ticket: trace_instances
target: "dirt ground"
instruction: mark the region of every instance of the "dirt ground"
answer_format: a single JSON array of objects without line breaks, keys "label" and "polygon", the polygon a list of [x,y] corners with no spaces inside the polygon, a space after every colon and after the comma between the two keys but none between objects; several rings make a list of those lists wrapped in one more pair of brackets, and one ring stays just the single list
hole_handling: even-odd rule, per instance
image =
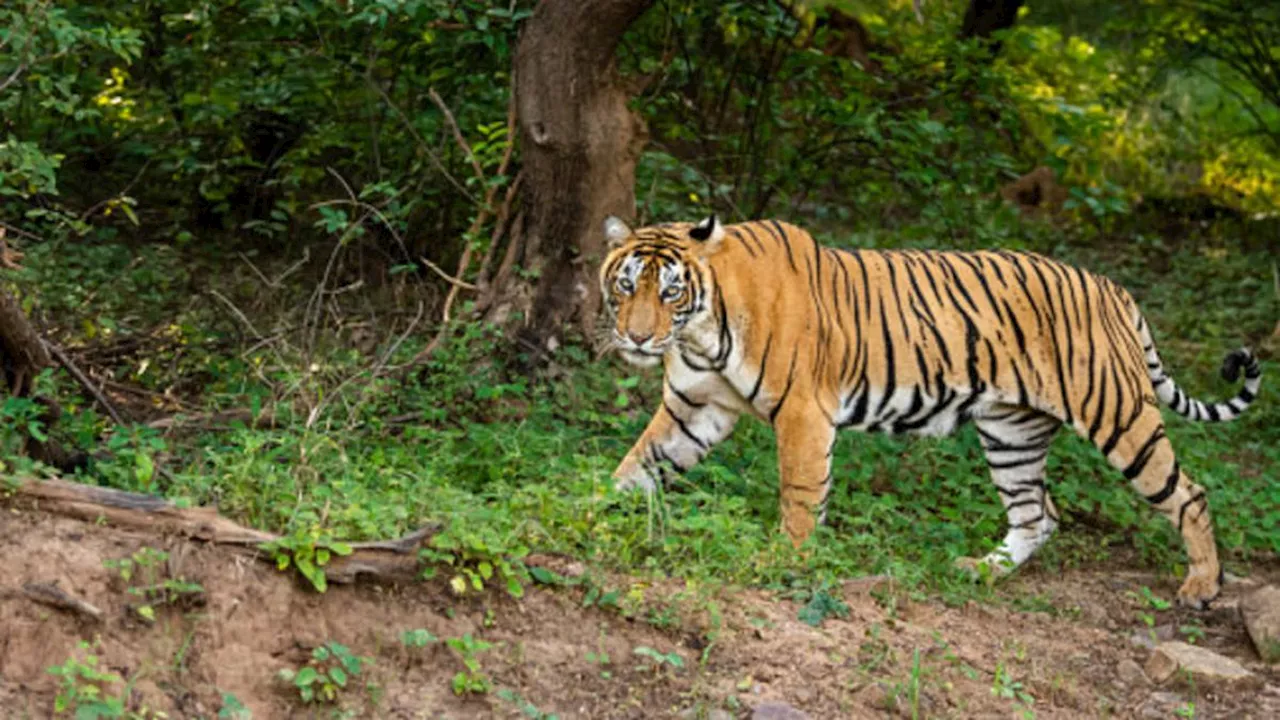
[{"label": "dirt ground", "polygon": [[[178,538],[155,537],[30,510],[0,509],[0,718],[52,718],[59,680],[46,671],[76,654],[79,640],[94,641],[102,666],[130,681],[109,691],[127,695],[130,706],[181,718],[217,718],[228,693],[258,718],[517,718],[521,717],[602,718],[722,717],[749,717],[761,703],[782,702],[818,718],[934,717],[977,718],[1197,717],[1280,718],[1280,671],[1258,661],[1237,614],[1239,583],[1208,614],[1145,610],[1134,595],[1144,586],[1171,598],[1174,581],[1137,573],[1079,571],[1051,576],[1032,563],[1008,588],[1034,589],[1043,607],[1017,611],[1010,605],[948,607],[936,601],[912,602],[883,580],[851,580],[842,590],[850,614],[813,628],[797,620],[799,604],[754,591],[726,592],[714,600],[719,612],[691,611],[672,623],[628,619],[611,609],[584,607],[582,589],[531,587],[521,601],[499,593],[457,598],[443,579],[395,587],[335,586],[321,596],[263,561]],[[1150,637],[1169,638],[1196,616],[1203,630],[1197,643],[1236,659],[1261,677],[1248,688],[1154,687],[1139,670],[1149,655]],[[147,623],[128,607],[138,601],[104,561],[128,556],[144,546],[169,551],[168,571],[205,588],[202,600],[184,607],[157,607],[155,623]],[[374,661],[339,694],[339,705],[306,705],[276,673],[305,665],[312,647],[335,640]],[[457,698],[450,683],[463,666],[456,652],[439,643],[413,650],[400,643],[402,631],[423,627],[442,639],[471,633],[495,646],[477,656],[493,687],[488,693]],[[21,591],[25,584],[49,582],[104,611],[102,621],[35,603]],[[637,646],[681,655],[682,668],[634,654]],[[650,595],[679,589],[649,587]]]}]

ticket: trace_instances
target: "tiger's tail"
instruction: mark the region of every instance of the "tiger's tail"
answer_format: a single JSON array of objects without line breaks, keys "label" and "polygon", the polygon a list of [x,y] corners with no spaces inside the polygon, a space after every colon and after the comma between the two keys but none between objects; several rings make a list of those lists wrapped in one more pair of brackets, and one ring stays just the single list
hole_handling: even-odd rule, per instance
[{"label": "tiger's tail", "polygon": [[1257,396],[1261,380],[1261,371],[1257,359],[1247,347],[1232,351],[1224,359],[1220,374],[1227,382],[1236,382],[1243,369],[1244,385],[1234,397],[1225,402],[1209,403],[1193,398],[1184,392],[1166,372],[1156,351],[1149,327],[1144,318],[1138,313],[1137,328],[1142,342],[1150,378],[1160,401],[1184,417],[1197,422],[1224,422],[1234,420],[1248,408]]}]

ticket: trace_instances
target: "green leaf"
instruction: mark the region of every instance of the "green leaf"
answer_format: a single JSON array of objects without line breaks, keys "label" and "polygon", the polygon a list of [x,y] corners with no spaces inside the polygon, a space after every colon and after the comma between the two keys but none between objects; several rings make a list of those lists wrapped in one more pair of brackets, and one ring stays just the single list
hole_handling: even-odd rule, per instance
[{"label": "green leaf", "polygon": [[294,684],[301,688],[309,686],[313,684],[319,680],[319,674],[315,668],[310,666],[307,666],[299,670],[294,680]]}]

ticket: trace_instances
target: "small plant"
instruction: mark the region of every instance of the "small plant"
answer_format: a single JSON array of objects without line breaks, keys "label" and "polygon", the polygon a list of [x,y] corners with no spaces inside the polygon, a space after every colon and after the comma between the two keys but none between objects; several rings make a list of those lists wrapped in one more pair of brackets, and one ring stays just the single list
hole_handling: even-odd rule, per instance
[{"label": "small plant", "polygon": [[278,674],[281,679],[297,688],[300,698],[306,703],[319,702],[336,703],[339,693],[346,688],[351,679],[359,675],[363,668],[372,663],[371,659],[353,655],[347,647],[336,642],[331,641],[313,649],[309,663],[298,670],[284,669]]},{"label": "small plant", "polygon": [[529,573],[520,560],[530,552],[525,545],[510,543],[510,539],[494,528],[483,526],[477,526],[470,529],[449,528],[432,537],[428,546],[419,552],[420,559],[430,565],[423,571],[424,577],[433,578],[437,571],[435,564],[445,564],[456,571],[450,582],[450,587],[458,596],[466,593],[469,588],[477,592],[482,591],[487,583],[496,579],[501,580],[510,596],[522,598]]},{"label": "small plant", "polygon": [[73,712],[76,720],[95,720],[99,718],[127,718],[124,697],[113,693],[114,686],[123,684],[123,678],[99,667],[99,658],[91,652],[91,646],[88,642],[80,641],[78,648],[83,655],[83,659],[72,656],[61,665],[51,667],[46,671],[60,679],[60,688],[55,698],[54,709],[56,714]]},{"label": "small plant", "polygon": [[173,606],[199,604],[203,599],[205,589],[199,584],[180,577],[166,577],[169,553],[145,546],[128,557],[114,560],[103,560],[104,567],[117,573],[118,577],[127,584],[126,593],[141,598],[142,604],[132,607],[133,611],[146,622],[155,622],[157,606]]},{"label": "small plant", "polygon": [[811,626],[816,627],[820,626],[825,619],[829,617],[845,618],[849,613],[849,607],[843,600],[827,591],[824,587],[813,592],[808,602],[798,613],[798,619]]},{"label": "small plant", "polygon": [[1197,625],[1183,625],[1178,628],[1179,633],[1184,636],[1189,644],[1196,644],[1202,641],[1205,636],[1205,630],[1201,627]]},{"label": "small plant", "polygon": [[1189,701],[1184,703],[1175,709],[1174,713],[1177,717],[1191,719],[1195,718],[1196,714],[1195,703],[1193,702]]},{"label": "small plant", "polygon": [[252,712],[241,703],[233,694],[223,692],[222,695],[222,705],[217,717],[221,720],[252,720]]},{"label": "small plant", "polygon": [[542,711],[535,705],[524,698],[517,692],[507,688],[497,690],[496,695],[500,698],[518,707],[524,716],[530,720],[559,720],[558,716],[552,713],[546,713]]},{"label": "small plant", "polygon": [[645,646],[639,646],[633,649],[633,654],[643,657],[650,658],[654,663],[655,668],[666,666],[679,669],[684,667],[684,660],[677,652],[666,653],[662,653],[652,648]]},{"label": "small plant", "polygon": [[1035,717],[1035,713],[1031,708],[1035,701],[1034,697],[1027,693],[1023,684],[1019,681],[1013,680],[1003,662],[996,664],[991,692],[997,697],[1014,700],[1018,704],[1020,713],[1025,720],[1029,720]]},{"label": "small plant", "polygon": [[469,633],[459,637],[446,639],[446,643],[458,656],[465,668],[454,675],[452,682],[452,688],[455,695],[474,694],[486,694],[491,688],[491,682],[487,675],[482,671],[478,655],[492,648],[494,644],[476,639]]},{"label": "small plant", "polygon": [[283,571],[292,564],[312,585],[317,591],[323,593],[327,588],[327,579],[323,568],[334,555],[344,556],[350,554],[352,550],[349,544],[335,540],[329,530],[320,528],[317,524],[305,528],[262,545],[260,549],[273,555],[279,570]]},{"label": "small plant", "polygon": [[409,648],[423,648],[435,643],[439,642],[439,638],[426,629],[419,628],[402,632],[400,638],[403,645]]}]

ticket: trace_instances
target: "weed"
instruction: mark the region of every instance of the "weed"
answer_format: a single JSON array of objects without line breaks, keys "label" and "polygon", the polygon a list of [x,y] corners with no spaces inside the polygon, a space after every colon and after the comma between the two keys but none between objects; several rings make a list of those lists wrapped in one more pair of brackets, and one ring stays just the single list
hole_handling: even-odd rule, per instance
[{"label": "weed", "polygon": [[439,638],[426,629],[418,628],[420,629],[413,629],[402,632],[400,638],[402,644],[408,648],[420,649],[439,642]]},{"label": "weed", "polygon": [[843,618],[848,616],[850,610],[848,605],[840,598],[832,594],[825,588],[821,588],[813,592],[808,602],[798,613],[798,619],[811,626],[816,627],[820,626],[825,619],[829,617]]},{"label": "weed", "polygon": [[222,695],[222,705],[217,716],[219,720],[252,720],[252,712],[241,703],[233,694],[223,692]]},{"label": "weed", "polygon": [[[449,566],[456,570],[449,585],[456,594],[464,594],[469,588],[478,592],[485,588],[485,584],[497,578],[511,596],[519,598],[524,595],[524,584],[530,575],[520,560],[529,553],[528,547],[518,542],[512,542],[509,536],[490,526],[460,523],[445,529],[431,538],[428,547],[422,549],[419,555],[424,562]],[[424,577],[434,577],[437,569],[433,564],[424,569]]]},{"label": "weed", "polygon": [[459,637],[445,639],[446,644],[457,654],[465,669],[455,674],[452,680],[452,688],[455,695],[474,694],[486,694],[491,688],[491,682],[488,676],[482,671],[478,655],[491,649],[494,644],[474,638],[469,633]]},{"label": "weed", "polygon": [[299,696],[304,703],[320,702],[335,703],[340,693],[347,688],[350,681],[361,673],[362,669],[372,663],[372,659],[353,655],[347,647],[334,641],[330,641],[313,649],[308,663],[298,670],[286,669],[280,671],[279,678],[297,689]]},{"label": "weed", "polygon": [[532,720],[560,720],[556,714],[543,712],[535,705],[524,698],[517,692],[507,688],[501,688],[494,693],[500,698],[516,706],[527,719]]},{"label": "weed", "polygon": [[304,576],[317,591],[323,593],[327,588],[327,578],[323,568],[334,555],[342,556],[349,555],[352,551],[350,545],[334,539],[332,531],[324,529],[317,525],[311,525],[299,529],[290,534],[261,545],[261,549],[274,557],[278,570],[286,570],[291,564]]},{"label": "weed", "polygon": [[638,646],[633,649],[633,654],[651,659],[653,661],[655,669],[667,666],[674,668],[679,669],[684,667],[684,660],[677,652],[663,653],[646,646]]},{"label": "weed", "polygon": [[59,678],[59,690],[55,697],[54,708],[56,714],[73,713],[76,720],[122,719],[129,720],[143,720],[147,718],[164,718],[165,714],[148,712],[145,708],[136,712],[127,709],[125,698],[128,694],[127,687],[116,690],[126,682],[118,675],[100,667],[100,660],[92,651],[92,644],[82,640],[77,647],[82,657],[71,656],[62,664],[48,668],[46,672]]},{"label": "weed", "polygon": [[155,622],[157,606],[187,606],[202,603],[205,590],[200,584],[179,577],[167,577],[167,563],[169,556],[168,552],[144,546],[129,557],[103,561],[104,567],[115,572],[126,585],[126,593],[142,599],[142,604],[132,607],[133,611],[146,622]]},{"label": "weed", "polygon": [[1036,700],[1025,689],[1022,683],[1013,679],[1009,674],[1005,663],[1001,662],[996,665],[991,691],[994,696],[1013,700],[1024,720],[1030,720],[1036,716],[1031,707]]}]

